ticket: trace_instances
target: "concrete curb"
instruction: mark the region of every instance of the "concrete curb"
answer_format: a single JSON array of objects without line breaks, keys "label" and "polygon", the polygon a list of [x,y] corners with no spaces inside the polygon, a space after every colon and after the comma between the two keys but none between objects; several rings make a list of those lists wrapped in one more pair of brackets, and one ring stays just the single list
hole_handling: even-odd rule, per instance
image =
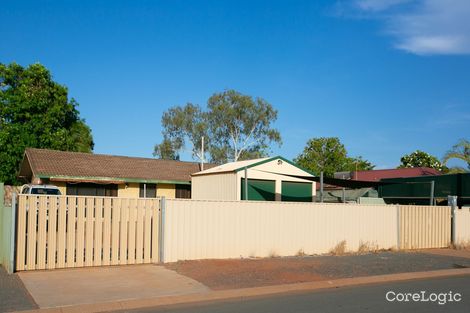
[{"label": "concrete curb", "polygon": [[433,278],[466,275],[470,275],[470,268],[463,269],[452,269],[423,272],[402,273],[352,278],[348,278],[332,280],[269,286],[237,289],[213,291],[206,293],[182,295],[183,296],[170,296],[146,299],[140,299],[79,305],[23,311],[18,311],[24,313],[74,313],[87,312],[94,313],[119,310],[128,310],[141,308],[166,306],[179,304],[243,299],[254,297],[259,297],[276,294],[301,292],[342,287],[389,282],[394,282],[418,279]]}]

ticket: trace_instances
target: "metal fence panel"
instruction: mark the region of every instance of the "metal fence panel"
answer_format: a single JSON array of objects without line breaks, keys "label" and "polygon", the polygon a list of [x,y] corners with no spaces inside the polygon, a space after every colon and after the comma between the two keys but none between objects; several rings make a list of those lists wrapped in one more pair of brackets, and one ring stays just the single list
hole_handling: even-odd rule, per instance
[{"label": "metal fence panel", "polygon": [[325,204],[277,202],[237,201],[216,201],[167,199],[164,224],[164,262],[197,259],[282,256],[301,254],[314,254],[327,253],[345,240],[347,250],[356,251],[360,248],[385,249],[396,247],[398,235],[397,218],[397,207],[384,205]]},{"label": "metal fence panel", "polygon": [[400,243],[399,247],[402,249],[413,249],[436,248],[449,247],[451,240],[451,208],[443,206],[413,206],[399,206],[400,212]]},{"label": "metal fence panel", "polygon": [[456,240],[455,244],[460,245],[466,245],[466,246],[470,245],[470,207],[464,207],[461,209],[455,209],[455,216],[456,219],[455,224],[455,232]]}]

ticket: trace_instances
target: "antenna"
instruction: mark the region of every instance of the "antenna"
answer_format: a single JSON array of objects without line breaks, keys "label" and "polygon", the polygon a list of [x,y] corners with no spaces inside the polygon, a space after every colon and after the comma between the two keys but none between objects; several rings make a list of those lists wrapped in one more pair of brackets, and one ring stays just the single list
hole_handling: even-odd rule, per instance
[{"label": "antenna", "polygon": [[204,136],[202,136],[201,141],[201,171],[205,170],[204,169]]}]

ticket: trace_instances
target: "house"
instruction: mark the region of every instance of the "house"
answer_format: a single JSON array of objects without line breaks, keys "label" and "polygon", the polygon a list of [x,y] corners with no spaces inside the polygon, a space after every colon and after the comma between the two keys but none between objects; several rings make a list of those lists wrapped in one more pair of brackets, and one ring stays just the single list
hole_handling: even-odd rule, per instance
[{"label": "house", "polygon": [[383,179],[396,178],[416,177],[421,176],[432,176],[441,175],[441,172],[435,169],[426,167],[419,167],[417,168],[406,168],[388,169],[372,170],[340,172],[335,173],[334,176],[335,178],[344,179],[348,179],[362,181],[379,181]]},{"label": "house", "polygon": [[[60,188],[62,194],[71,195],[124,197],[141,197],[152,198],[160,196],[171,198],[191,198],[191,174],[201,171],[201,164],[194,162],[187,162],[168,160],[84,153],[28,148],[25,152],[23,160],[20,168],[19,177],[24,183],[41,184],[53,184]],[[213,164],[205,164],[205,168],[212,168]]]},{"label": "house", "polygon": [[191,175],[191,187],[192,199],[237,200],[290,201],[312,202],[315,192],[315,182],[299,177],[314,177],[311,173],[305,170],[288,160],[279,156],[274,157],[234,162],[218,166],[195,173]]}]

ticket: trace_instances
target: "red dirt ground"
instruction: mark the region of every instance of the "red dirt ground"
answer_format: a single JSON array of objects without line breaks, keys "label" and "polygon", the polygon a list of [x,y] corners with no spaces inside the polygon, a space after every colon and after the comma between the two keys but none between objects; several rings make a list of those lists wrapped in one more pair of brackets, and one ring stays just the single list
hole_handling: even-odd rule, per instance
[{"label": "red dirt ground", "polygon": [[311,271],[310,267],[315,267],[317,262],[313,260],[307,264],[299,259],[289,259],[289,261],[285,258],[272,258],[270,259],[241,259],[219,260],[207,260],[185,261],[167,264],[166,267],[179,273],[192,278],[215,290],[261,286],[324,280],[327,279]]},{"label": "red dirt ground", "polygon": [[446,251],[442,251],[443,255],[421,252],[390,252],[372,253],[361,255],[288,257],[280,258],[250,259],[206,260],[183,261],[165,264],[166,268],[192,278],[215,290],[243,288],[283,284],[328,280],[340,278],[355,277],[399,273],[470,267],[470,259],[458,255],[451,255]]}]

